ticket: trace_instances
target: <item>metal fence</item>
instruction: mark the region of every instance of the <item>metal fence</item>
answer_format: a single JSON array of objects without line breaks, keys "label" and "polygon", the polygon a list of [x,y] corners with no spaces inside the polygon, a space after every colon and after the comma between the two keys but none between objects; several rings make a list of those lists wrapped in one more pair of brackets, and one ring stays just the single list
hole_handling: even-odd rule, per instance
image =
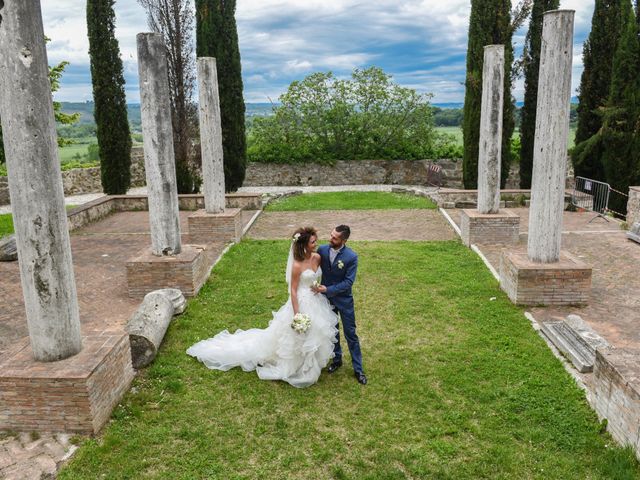
[{"label": "metal fence", "polygon": [[[625,218],[625,215],[610,208],[609,205],[612,197],[620,197],[615,200],[623,200],[627,195],[614,189],[607,183],[583,177],[576,176],[571,196],[571,204],[579,210],[591,211],[597,214],[589,223],[596,218],[601,217],[608,221],[607,215],[612,215],[618,217]],[[615,202],[616,204],[621,202]]]}]

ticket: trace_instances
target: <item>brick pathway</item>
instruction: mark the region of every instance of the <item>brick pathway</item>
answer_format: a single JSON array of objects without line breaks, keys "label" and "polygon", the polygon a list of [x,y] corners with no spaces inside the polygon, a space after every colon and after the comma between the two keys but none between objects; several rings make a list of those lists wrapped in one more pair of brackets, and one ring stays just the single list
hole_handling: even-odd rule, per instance
[{"label": "brick pathway", "polygon": [[312,225],[318,229],[320,240],[327,240],[332,229],[338,224],[346,224],[351,227],[352,235],[351,240],[375,240],[386,241],[403,240],[418,241],[455,240],[457,236],[449,224],[437,210],[425,210],[418,210],[320,211],[298,212],[266,212],[261,215],[248,233],[248,237],[256,239],[282,239],[290,237],[294,230],[300,226]]},{"label": "brick pathway", "polygon": [[[71,233],[71,241],[82,328],[83,332],[108,327],[122,328],[140,303],[140,299],[130,299],[127,295],[125,262],[137,252],[150,245],[148,212],[126,212],[113,214],[101,221]],[[36,440],[30,433],[0,437],[0,479],[29,479],[52,478],[58,464],[73,448],[70,444],[68,435],[43,434]],[[0,365],[1,369],[4,360],[28,341],[28,334],[18,266],[17,262],[0,262]],[[191,212],[180,212],[182,229],[186,230],[186,219]],[[243,225],[247,224],[255,212],[243,211]],[[183,243],[189,243],[188,235],[183,235]],[[221,243],[218,247],[221,252],[224,247]]]}]

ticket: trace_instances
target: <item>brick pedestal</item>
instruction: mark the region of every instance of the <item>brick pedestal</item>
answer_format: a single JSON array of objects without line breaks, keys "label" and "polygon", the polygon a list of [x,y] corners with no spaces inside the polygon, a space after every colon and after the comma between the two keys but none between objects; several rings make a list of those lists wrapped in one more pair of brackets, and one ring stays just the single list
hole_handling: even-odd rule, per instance
[{"label": "brick pedestal", "polygon": [[78,354],[62,361],[45,363],[35,361],[28,340],[17,346],[15,353],[4,360],[0,367],[0,430],[59,432],[97,433],[109,418],[113,408],[117,405],[128,388],[134,376],[128,335],[123,331],[106,331],[102,332],[89,332],[83,338],[83,350]]},{"label": "brick pedestal", "polygon": [[226,242],[236,242],[240,241],[242,234],[242,210],[238,208],[230,208],[219,214],[210,214],[203,210],[199,210],[189,216],[188,220],[190,241],[194,243]]},{"label": "brick pedestal", "polygon": [[640,350],[634,349],[596,350],[596,358],[594,367],[593,394],[591,398],[592,405],[600,419],[607,419],[607,429],[616,440],[622,445],[630,445],[640,460],[640,438],[638,434],[640,430]]},{"label": "brick pedestal", "polygon": [[184,296],[189,297],[195,296],[206,281],[211,265],[205,250],[205,246],[183,245],[181,253],[177,255],[159,257],[152,254],[150,247],[145,248],[133,258],[126,262],[128,292],[130,297],[139,298],[154,290],[168,288],[180,289]]},{"label": "brick pedestal", "polygon": [[483,214],[474,209],[463,209],[461,212],[461,235],[463,243],[467,246],[474,244],[482,244],[489,245],[493,244],[510,245],[515,245],[519,243],[519,234],[520,216],[509,210],[501,210],[495,214]]},{"label": "brick pedestal", "polygon": [[526,252],[504,252],[500,264],[500,284],[513,303],[520,305],[576,305],[588,303],[591,288],[592,268],[567,252],[562,250],[560,261],[552,264],[543,264],[531,262],[528,257]]}]

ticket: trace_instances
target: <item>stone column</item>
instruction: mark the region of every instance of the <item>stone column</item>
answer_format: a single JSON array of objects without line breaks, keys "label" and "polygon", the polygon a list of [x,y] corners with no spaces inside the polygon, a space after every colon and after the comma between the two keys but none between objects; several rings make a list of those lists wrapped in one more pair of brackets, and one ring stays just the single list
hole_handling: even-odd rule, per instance
[{"label": "stone column", "polygon": [[559,261],[561,245],[568,141],[572,67],[574,11],[564,10],[545,12],[544,17],[540,63],[536,128],[534,144],[533,172],[528,243],[528,254],[530,261],[538,263],[554,263]]},{"label": "stone column", "polygon": [[15,227],[21,277],[30,341],[36,361],[57,361],[77,354],[82,348],[78,306],[59,161],[57,151],[57,143],[40,4],[39,0],[16,0],[8,2],[0,2],[0,106],[12,209]]},{"label": "stone column", "polygon": [[152,243],[152,253],[157,256],[178,255],[181,251],[178,196],[177,191],[170,100],[165,46],[161,35],[157,33],[139,33],[137,37],[137,41],[141,103],[141,116],[144,142],[145,164],[149,203],[149,212]]},{"label": "stone column", "polygon": [[484,47],[482,102],[480,126],[480,137],[478,169],[478,211],[483,214],[494,214],[499,212],[500,200],[500,181],[503,114],[504,68],[504,45],[489,45]]},{"label": "stone column", "polygon": [[199,91],[200,132],[202,155],[202,165],[205,211],[210,214],[218,214],[225,211],[225,184],[223,160],[222,134],[216,59],[209,57],[202,57],[197,60]]}]

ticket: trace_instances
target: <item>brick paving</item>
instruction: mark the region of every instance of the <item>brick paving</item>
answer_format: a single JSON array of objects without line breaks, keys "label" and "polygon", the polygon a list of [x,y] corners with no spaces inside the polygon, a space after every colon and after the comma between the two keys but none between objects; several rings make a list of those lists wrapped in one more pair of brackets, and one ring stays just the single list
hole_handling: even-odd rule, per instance
[{"label": "brick paving", "polygon": [[248,232],[248,237],[255,239],[280,239],[289,238],[297,227],[311,225],[318,229],[320,240],[327,240],[331,231],[336,225],[345,224],[350,225],[352,231],[351,240],[391,241],[398,240],[421,241],[436,241],[457,239],[456,234],[449,224],[437,210],[416,210],[320,211],[292,212],[264,212]]},{"label": "brick paving", "polygon": [[26,433],[10,434],[4,438],[0,437],[0,477],[4,480],[27,480],[55,478],[57,466],[72,454],[76,448],[70,441],[71,436],[67,434],[47,435],[41,435]]}]

